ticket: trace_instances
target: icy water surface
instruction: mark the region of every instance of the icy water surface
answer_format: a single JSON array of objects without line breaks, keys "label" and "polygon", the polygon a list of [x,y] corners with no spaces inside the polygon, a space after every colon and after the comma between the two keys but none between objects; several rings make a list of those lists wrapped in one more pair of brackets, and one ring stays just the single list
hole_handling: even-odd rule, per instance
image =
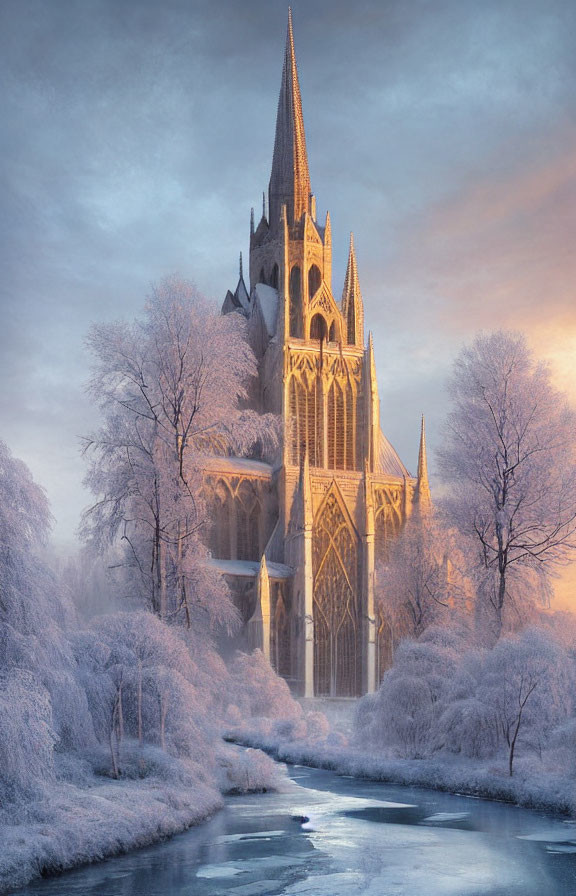
[{"label": "icy water surface", "polygon": [[354,893],[375,896],[571,896],[576,893],[576,824],[503,804],[423,790],[340,777],[330,772],[294,766],[285,793],[230,798],[225,809],[209,822],[156,846],[38,882],[18,892],[17,896],[272,896],[276,894],[306,894],[310,896],[343,896]]}]

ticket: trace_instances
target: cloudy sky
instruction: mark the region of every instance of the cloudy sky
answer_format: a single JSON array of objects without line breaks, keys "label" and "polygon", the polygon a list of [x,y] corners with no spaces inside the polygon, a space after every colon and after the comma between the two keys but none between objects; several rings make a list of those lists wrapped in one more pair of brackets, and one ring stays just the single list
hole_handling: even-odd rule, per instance
[{"label": "cloudy sky", "polygon": [[[83,340],[90,322],[138,314],[151,283],[174,271],[189,278],[218,303],[236,280],[238,251],[247,251],[250,206],[258,207],[269,176],[287,13],[286,3],[270,0],[3,0],[0,9],[0,207],[2,436],[48,489],[57,521],[56,539],[70,541],[89,497],[83,490],[79,439],[94,423],[94,412],[83,390],[88,366]],[[420,412],[426,412],[432,455],[446,407],[443,385],[455,353],[477,330],[506,325],[525,329],[537,352],[551,360],[557,380],[576,396],[576,3],[565,0],[293,0],[294,26],[312,180],[320,216],[330,209],[334,241],[334,293],[340,295],[350,230],[354,231],[368,326],[374,331],[384,430],[410,468],[415,468]]]}]

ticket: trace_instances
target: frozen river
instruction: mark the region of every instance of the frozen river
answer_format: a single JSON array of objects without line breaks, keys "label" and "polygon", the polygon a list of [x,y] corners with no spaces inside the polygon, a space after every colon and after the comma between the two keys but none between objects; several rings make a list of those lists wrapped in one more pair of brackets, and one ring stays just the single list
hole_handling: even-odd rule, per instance
[{"label": "frozen river", "polygon": [[166,896],[266,896],[274,894],[308,894],[312,896],[341,896],[358,893],[379,896],[542,896],[576,894],[576,824],[503,804],[423,790],[340,777],[334,773],[294,766],[284,793],[231,797],[225,809],[207,823],[163,843],[53,878],[40,881],[18,892],[18,896]]}]

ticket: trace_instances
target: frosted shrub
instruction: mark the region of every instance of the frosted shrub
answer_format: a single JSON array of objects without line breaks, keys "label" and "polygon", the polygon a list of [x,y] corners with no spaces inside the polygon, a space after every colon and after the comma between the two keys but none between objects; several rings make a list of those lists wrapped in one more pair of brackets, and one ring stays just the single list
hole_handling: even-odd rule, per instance
[{"label": "frosted shrub", "polygon": [[328,738],[330,731],[330,723],[324,714],[320,712],[307,712],[305,717],[306,723],[306,733],[308,738],[319,741]]},{"label": "frosted shrub", "polygon": [[445,708],[450,685],[458,666],[458,651],[465,643],[465,633],[458,629],[447,629],[430,626],[418,641],[403,641],[397,651],[394,666],[386,672],[378,692],[359,701],[357,713],[357,741],[372,748],[384,748],[404,758],[421,758],[429,755],[437,749],[437,722]]},{"label": "frosted shrub", "polygon": [[504,638],[487,654],[478,696],[492,711],[507,750],[509,774],[513,775],[513,764],[516,751],[522,746],[539,753],[548,747],[549,734],[553,727],[574,710],[573,695],[573,672],[565,652],[546,632],[534,629],[529,629],[518,636]]},{"label": "frosted shrub", "polygon": [[249,748],[241,751],[237,750],[227,753],[221,753],[220,757],[221,779],[221,787],[224,792],[235,793],[260,792],[277,788],[279,777],[278,765],[260,750]]},{"label": "frosted shrub", "polygon": [[297,740],[305,738],[308,733],[308,727],[305,719],[303,717],[299,719],[279,720],[274,723],[272,728],[272,732],[274,736],[282,740]]},{"label": "frosted shrub", "polygon": [[294,721],[300,719],[302,712],[301,708],[291,695],[287,683],[276,674],[268,661],[260,650],[256,650],[251,654],[237,653],[231,665],[230,670],[229,703],[237,708],[234,712],[239,712],[244,719],[262,717],[287,721]]}]

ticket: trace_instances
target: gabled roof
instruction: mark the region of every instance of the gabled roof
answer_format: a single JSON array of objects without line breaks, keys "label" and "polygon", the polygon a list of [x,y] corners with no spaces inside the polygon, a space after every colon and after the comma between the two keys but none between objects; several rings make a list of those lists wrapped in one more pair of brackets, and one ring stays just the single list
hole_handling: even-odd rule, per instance
[{"label": "gabled roof", "polygon": [[239,272],[239,279],[234,294],[228,289],[222,308],[222,313],[226,314],[232,311],[238,311],[247,315],[251,308],[250,297],[245,284],[243,276],[242,257],[242,253],[240,253]]}]

